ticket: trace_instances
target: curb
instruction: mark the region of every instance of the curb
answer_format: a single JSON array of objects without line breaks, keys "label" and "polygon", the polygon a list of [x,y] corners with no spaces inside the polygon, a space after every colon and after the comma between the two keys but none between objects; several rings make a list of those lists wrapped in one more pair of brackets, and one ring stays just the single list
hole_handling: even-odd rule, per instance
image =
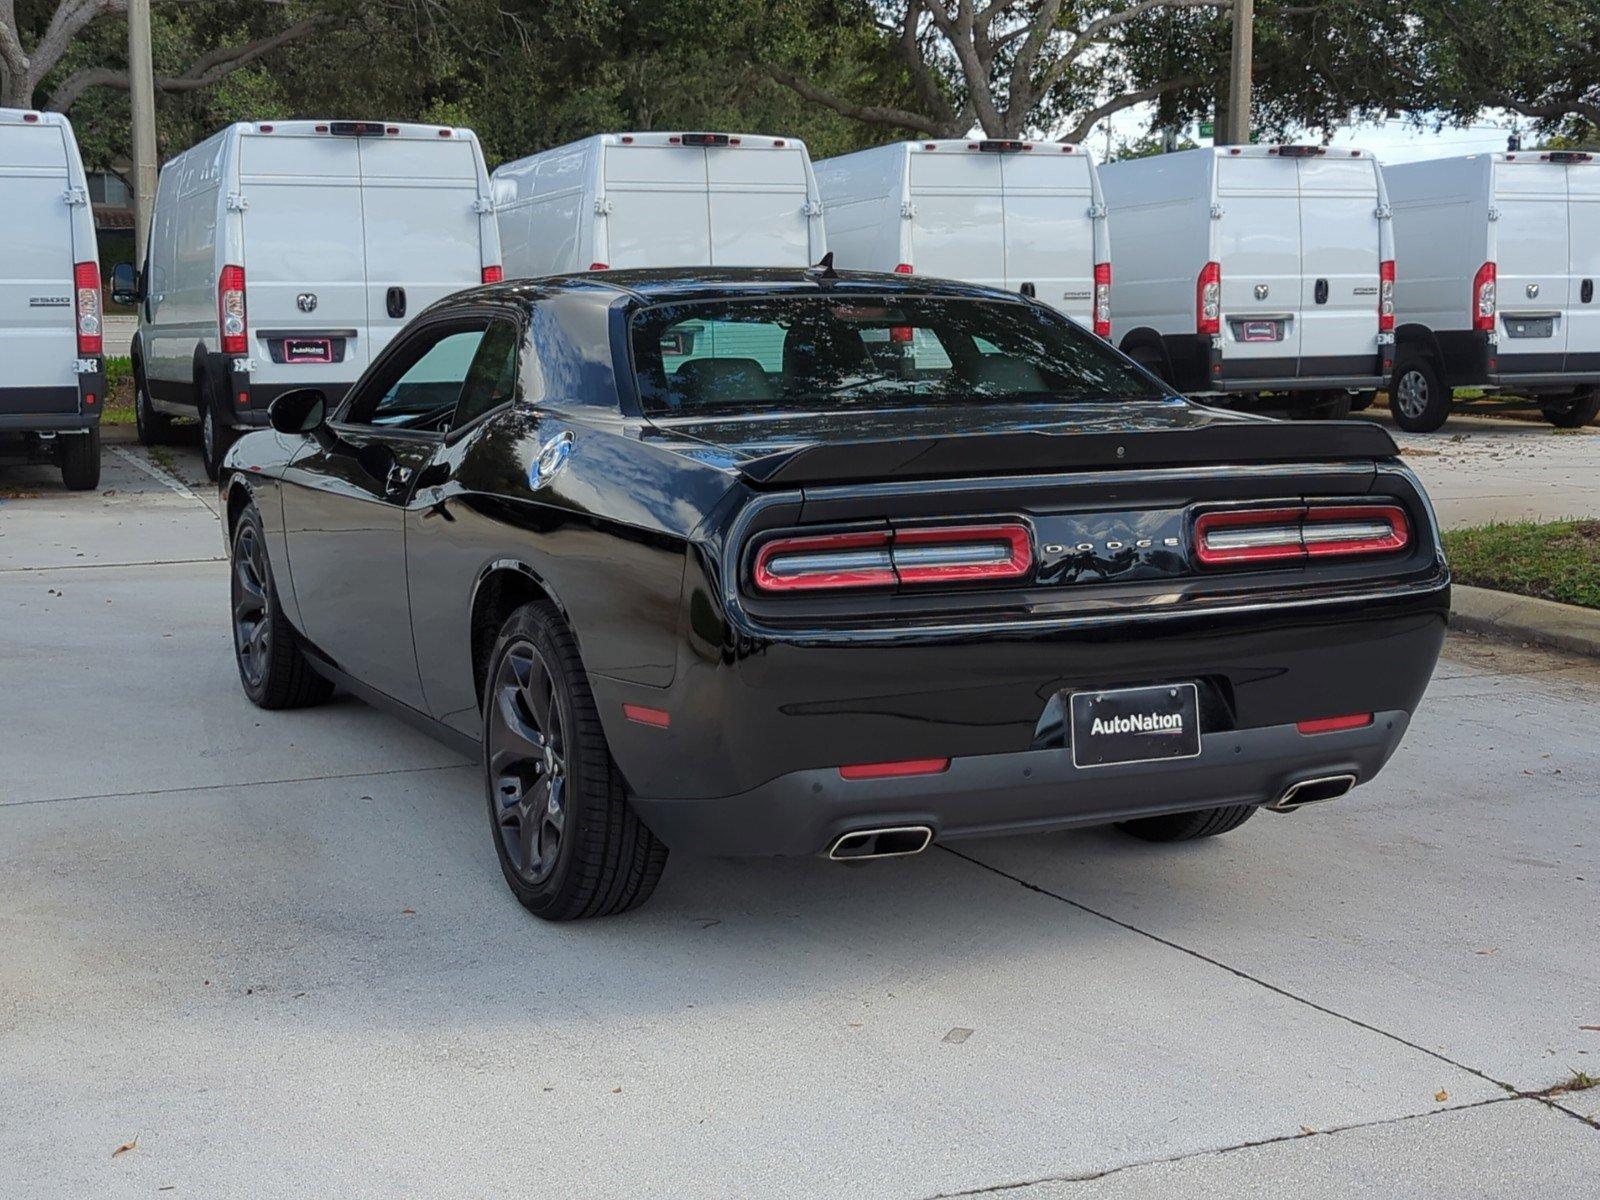
[{"label": "curb", "polygon": [[1455,584],[1452,588],[1450,626],[1490,636],[1533,642],[1587,656],[1600,657],[1600,611],[1546,600],[1487,589]]}]

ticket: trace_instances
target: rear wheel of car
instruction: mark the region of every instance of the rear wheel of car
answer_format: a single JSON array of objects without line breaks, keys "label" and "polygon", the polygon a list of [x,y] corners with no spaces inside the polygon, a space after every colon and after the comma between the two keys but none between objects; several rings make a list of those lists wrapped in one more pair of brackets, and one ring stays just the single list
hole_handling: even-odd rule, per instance
[{"label": "rear wheel of car", "polygon": [[1396,425],[1409,432],[1432,432],[1441,427],[1449,415],[1452,397],[1431,361],[1418,355],[1401,360],[1395,367],[1389,390],[1390,409]]},{"label": "rear wheel of car", "polygon": [[1542,411],[1547,421],[1557,428],[1574,429],[1587,425],[1600,415],[1600,387],[1578,390],[1572,397],[1543,404]]},{"label": "rear wheel of car", "polygon": [[298,636],[282,612],[267,556],[265,538],[259,513],[252,502],[242,511],[231,540],[231,573],[230,592],[236,659],[243,688],[252,703],[267,710],[304,707],[324,702],[332,693],[334,685],[314,671],[299,642]]},{"label": "rear wheel of car", "polygon": [[1256,810],[1252,805],[1235,805],[1137,819],[1119,823],[1118,828],[1139,839],[1155,843],[1180,842],[1218,835],[1236,829],[1253,816]]},{"label": "rear wheel of car", "polygon": [[135,358],[133,365],[134,403],[137,435],[140,443],[146,445],[164,444],[170,439],[171,427],[170,418],[154,411],[149,395],[147,383],[141,361]]},{"label": "rear wheel of car", "polygon": [[92,490],[98,486],[101,474],[101,436],[98,426],[93,426],[85,433],[64,434],[58,435],[60,446],[60,468],[65,486],[72,490]]},{"label": "rear wheel of car", "polygon": [[611,756],[572,633],[554,609],[541,603],[520,607],[503,626],[489,663],[482,704],[485,784],[491,828],[502,871],[515,897],[535,915],[552,921],[618,914],[642,904],[658,885],[668,850],[633,813],[619,772]]}]

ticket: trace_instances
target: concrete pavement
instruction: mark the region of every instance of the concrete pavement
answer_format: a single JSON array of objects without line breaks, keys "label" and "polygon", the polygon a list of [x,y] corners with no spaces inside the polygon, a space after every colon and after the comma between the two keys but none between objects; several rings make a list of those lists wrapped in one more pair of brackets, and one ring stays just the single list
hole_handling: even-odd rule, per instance
[{"label": "concrete pavement", "polygon": [[[474,767],[404,726],[349,700],[294,714],[259,713],[242,698],[230,656],[222,543],[204,489],[174,487],[137,447],[107,460],[106,494],[65,494],[40,470],[36,498],[0,500],[0,1176],[6,1197],[339,1195],[925,1197],[996,1192],[1036,1197],[1187,1195],[1584,1195],[1600,1165],[1600,1091],[1516,1099],[1600,1066],[1600,885],[1600,748],[1592,734],[1600,665],[1456,637],[1405,744],[1383,777],[1341,801],[1283,818],[1265,813],[1213,844],[1155,848],[1105,830],[979,842],[872,866],[674,858],[651,905],[625,918],[553,928],[524,914],[498,877]],[[168,460],[193,480],[187,449]]]}]

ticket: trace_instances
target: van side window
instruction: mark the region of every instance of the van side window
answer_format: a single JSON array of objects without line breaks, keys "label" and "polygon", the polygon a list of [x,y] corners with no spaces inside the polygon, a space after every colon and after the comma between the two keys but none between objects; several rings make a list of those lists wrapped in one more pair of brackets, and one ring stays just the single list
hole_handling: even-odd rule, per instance
[{"label": "van side window", "polygon": [[454,415],[467,375],[486,332],[486,322],[478,321],[465,327],[454,323],[420,332],[381,375],[354,397],[343,418],[346,423],[387,428],[439,431],[447,429]]},{"label": "van side window", "polygon": [[514,398],[519,342],[518,329],[508,321],[496,321],[491,324],[478,345],[459,396],[451,428],[459,428]]}]

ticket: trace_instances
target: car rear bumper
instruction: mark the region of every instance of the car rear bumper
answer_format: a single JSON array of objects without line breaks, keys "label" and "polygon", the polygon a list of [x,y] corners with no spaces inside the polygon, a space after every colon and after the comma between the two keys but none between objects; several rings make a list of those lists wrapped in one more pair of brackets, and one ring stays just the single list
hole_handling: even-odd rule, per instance
[{"label": "car rear bumper", "polygon": [[1227,805],[1275,802],[1294,782],[1351,774],[1359,784],[1374,777],[1397,748],[1410,719],[1403,710],[1376,713],[1372,725],[1348,731],[1304,735],[1292,724],[1203,734],[1200,757],[1087,768],[1075,767],[1066,748],[953,758],[942,773],[901,778],[844,779],[836,767],[791,772],[739,795],[700,800],[633,798],[640,818],[670,846],[715,855],[754,856],[801,856],[825,852],[842,834],[869,829],[926,825],[938,841],[998,834],[1047,831]]}]

